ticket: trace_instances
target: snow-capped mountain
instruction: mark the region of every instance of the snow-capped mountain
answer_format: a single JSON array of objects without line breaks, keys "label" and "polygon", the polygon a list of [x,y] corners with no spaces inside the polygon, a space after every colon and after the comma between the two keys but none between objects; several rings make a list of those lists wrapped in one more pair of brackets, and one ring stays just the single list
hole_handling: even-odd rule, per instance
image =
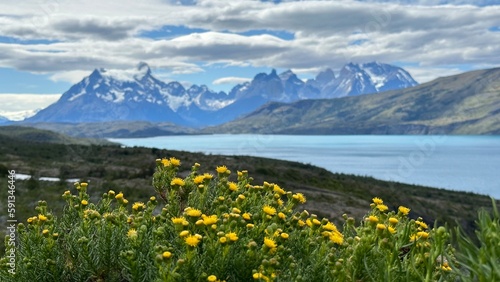
[{"label": "snow-capped mountain", "polygon": [[203,86],[194,85],[187,90],[178,82],[165,83],[154,77],[148,65],[141,62],[134,71],[120,71],[101,69],[96,69],[88,76],[65,92],[58,101],[27,120],[29,122],[69,122],[73,123],[124,120],[143,120],[156,122],[167,121],[182,125],[193,125],[197,123],[192,120],[203,117],[192,117],[193,113],[203,113],[217,110],[231,102],[225,93],[216,93]]},{"label": "snow-capped mountain", "polygon": [[257,74],[252,81],[237,85],[228,93],[211,91],[206,85],[193,85],[187,89],[177,81],[166,83],[155,78],[146,63],[140,63],[136,69],[124,71],[97,69],[63,94],[57,102],[42,110],[32,117],[28,118],[25,122],[67,122],[71,123],[125,120],[136,121],[169,122],[186,126],[203,126],[220,124],[249,113],[268,102],[275,101],[288,103],[303,99],[330,98],[375,93],[387,90],[409,87],[417,84],[405,70],[394,66],[374,62],[366,64],[347,64],[340,71],[337,77],[331,68],[319,73],[316,78],[305,82],[298,78],[296,74],[289,70],[279,74],[273,69],[270,74],[262,73]]},{"label": "snow-capped mountain", "polygon": [[10,120],[7,118],[3,116],[0,116],[0,124],[6,124],[10,123]]},{"label": "snow-capped mountain", "polygon": [[328,69],[320,73],[314,80],[310,80],[307,84],[312,86],[320,90],[320,96],[316,98],[335,98],[347,96],[351,96],[376,93],[396,89],[400,89],[415,86],[418,84],[411,76],[408,72],[401,68],[392,65],[375,62],[363,64],[348,63],[340,71],[337,77],[332,70]]}]

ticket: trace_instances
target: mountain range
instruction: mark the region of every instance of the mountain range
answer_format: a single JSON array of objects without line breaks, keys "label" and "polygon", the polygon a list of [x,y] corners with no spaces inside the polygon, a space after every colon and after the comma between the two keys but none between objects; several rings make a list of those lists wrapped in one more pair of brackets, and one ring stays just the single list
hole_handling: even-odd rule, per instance
[{"label": "mountain range", "polygon": [[205,129],[204,133],[254,133],[277,134],[500,134],[500,68],[481,70],[441,78],[410,88],[388,91],[375,95],[367,95],[334,99],[326,99],[304,100],[286,104],[277,102],[269,103],[243,118],[215,127]]},{"label": "mountain range", "polygon": [[372,94],[394,89],[400,89],[414,86],[418,83],[402,68],[377,62],[363,64],[347,63],[336,75],[330,68],[320,72],[315,78],[304,81],[290,70],[279,74],[273,69],[269,74],[263,73],[257,74],[252,81],[237,85],[228,93],[211,91],[206,85],[192,85],[187,88],[177,81],[166,83],[156,78],[147,63],[140,63],[136,69],[124,71],[96,69],[88,76],[65,92],[58,101],[24,121],[26,123],[87,123],[121,121],[167,122],[181,126],[200,127],[218,125],[243,117],[269,102],[278,102],[289,103],[303,100],[325,98],[336,98],[366,94]]}]

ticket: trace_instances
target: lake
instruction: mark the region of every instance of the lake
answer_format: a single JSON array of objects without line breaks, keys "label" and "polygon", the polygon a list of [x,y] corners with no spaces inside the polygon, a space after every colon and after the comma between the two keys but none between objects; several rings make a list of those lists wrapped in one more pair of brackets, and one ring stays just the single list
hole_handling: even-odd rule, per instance
[{"label": "lake", "polygon": [[427,186],[485,194],[500,199],[500,136],[386,136],[362,135],[334,136],[258,135],[246,134],[238,135],[217,135],[167,136],[144,138],[108,139],[126,146],[139,146],[223,155],[244,155],[264,157],[308,163],[324,168],[330,171],[374,177],[380,179]]}]

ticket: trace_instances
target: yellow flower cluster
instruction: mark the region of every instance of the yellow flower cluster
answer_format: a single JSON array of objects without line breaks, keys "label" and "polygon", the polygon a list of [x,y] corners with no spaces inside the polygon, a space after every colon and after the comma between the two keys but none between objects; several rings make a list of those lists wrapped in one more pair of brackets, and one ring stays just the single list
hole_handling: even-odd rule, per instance
[{"label": "yellow flower cluster", "polygon": [[[368,275],[353,277],[359,272],[365,271],[365,264],[357,268],[355,264],[364,261],[370,267],[380,265],[367,260],[374,258],[395,258],[399,265],[414,261],[417,267],[423,267],[437,236],[422,219],[413,220],[408,218],[411,209],[401,206],[394,212],[378,197],[373,198],[370,203],[371,211],[359,223],[345,215],[344,230],[338,230],[336,223],[305,211],[297,211],[298,204],[306,203],[305,194],[288,192],[277,184],[265,182],[256,186],[246,171],[239,171],[234,176],[225,165],[215,167],[216,175],[198,172],[200,164],[195,164],[190,172],[180,170],[181,162],[175,158],[157,159],[157,169],[152,181],[158,195],[149,198],[148,202],[136,202],[129,208],[123,192],[107,191],[99,204],[90,203],[90,197],[85,193],[86,183],[76,185],[80,192],[77,196],[67,191],[62,195],[82,220],[80,233],[85,233],[76,242],[81,244],[82,253],[92,246],[87,242],[99,242],[101,234],[113,234],[122,245],[119,256],[131,271],[141,272],[133,268],[147,265],[159,268],[149,273],[159,273],[158,281],[178,281],[185,277],[187,281],[222,281],[220,277],[232,281],[255,279],[261,281],[288,281],[308,279],[312,281],[335,281],[335,277],[342,277],[337,281],[357,281],[367,279]],[[59,236],[53,226],[54,218],[42,208],[37,216],[28,218],[28,227],[36,230],[37,239],[48,241]],[[155,263],[136,260],[149,258],[137,254],[146,247],[153,247]],[[447,261],[442,260],[433,264],[433,270],[448,273],[452,269]],[[309,271],[321,273],[315,279]],[[376,280],[382,277],[373,275],[372,279]],[[198,269],[193,265],[199,265],[204,269]]]}]

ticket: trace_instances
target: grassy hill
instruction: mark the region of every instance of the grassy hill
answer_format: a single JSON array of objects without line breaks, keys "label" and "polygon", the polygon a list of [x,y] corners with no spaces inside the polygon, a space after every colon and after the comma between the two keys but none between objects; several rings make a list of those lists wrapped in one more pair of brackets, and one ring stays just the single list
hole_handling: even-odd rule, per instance
[{"label": "grassy hill", "polygon": [[111,122],[93,123],[80,123],[76,124],[66,123],[20,123],[21,126],[26,126],[55,131],[71,136],[77,137],[98,138],[134,138],[154,136],[176,135],[196,133],[195,129],[178,126],[171,123],[155,123],[144,121],[109,121]]},{"label": "grassy hill", "polygon": [[74,138],[63,134],[57,133],[53,131],[36,129],[30,127],[18,126],[12,126],[0,126],[0,136],[4,137],[3,141],[9,140],[9,138],[28,142],[41,143],[39,142],[46,143],[70,144],[85,145],[109,145],[112,143],[103,139],[87,138]]},{"label": "grassy hill", "polygon": [[500,68],[475,71],[438,79],[418,86],[401,90],[390,91],[378,94],[323,100],[303,100],[291,104],[275,103],[268,104],[244,118],[215,127],[205,129],[206,133],[240,133],[295,134],[500,134]]},{"label": "grassy hill", "polygon": [[[356,176],[330,172],[324,169],[306,164],[262,158],[237,156],[219,156],[194,153],[146,148],[124,148],[114,145],[85,145],[38,142],[0,134],[0,202],[2,207],[6,206],[7,193],[7,170],[14,170],[18,173],[36,175],[32,180],[16,181],[16,215],[21,222],[36,213],[33,209],[38,200],[46,200],[56,213],[61,210],[64,202],[60,196],[65,190],[72,189],[73,184],[62,181],[56,182],[38,181],[36,177],[59,177],[63,179],[76,178],[90,182],[89,193],[96,200],[107,190],[123,191],[130,201],[146,201],[154,192],[151,183],[155,165],[155,159],[165,157],[175,157],[181,160],[180,174],[184,176],[190,172],[192,165],[196,162],[201,163],[201,171],[215,174],[215,167],[225,165],[233,172],[232,179],[237,170],[248,170],[255,184],[261,184],[265,181],[277,183],[288,190],[305,193],[308,201],[303,208],[322,217],[327,217],[339,223],[343,212],[361,219],[373,197],[381,197],[390,208],[396,208],[400,205],[411,207],[411,217],[422,216],[429,224],[436,220],[452,224],[459,223],[470,232],[472,232],[478,208],[491,208],[491,202],[488,197],[474,194],[383,181],[368,177]],[[0,222],[6,223],[3,213]],[[31,129],[33,134],[39,131]]]}]

